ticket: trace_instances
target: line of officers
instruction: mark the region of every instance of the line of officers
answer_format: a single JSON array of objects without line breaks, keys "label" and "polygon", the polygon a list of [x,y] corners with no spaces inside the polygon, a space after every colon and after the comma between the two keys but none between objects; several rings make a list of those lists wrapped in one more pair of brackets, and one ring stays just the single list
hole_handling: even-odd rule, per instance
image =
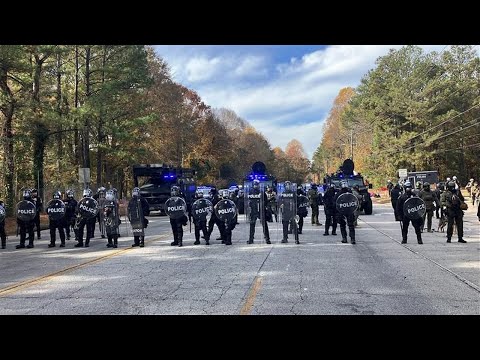
[{"label": "line of officers", "polygon": [[[101,186],[94,196],[91,189],[83,189],[83,199],[77,201],[74,197],[74,193],[71,189],[65,192],[66,197],[62,200],[61,191],[55,191],[45,209],[49,218],[50,239],[49,248],[56,246],[56,235],[58,230],[60,241],[60,247],[65,247],[65,241],[70,240],[72,229],[76,240],[75,247],[89,247],[90,240],[95,237],[95,225],[98,221],[102,238],[107,238],[107,247],[117,248],[121,222],[119,214],[119,206],[116,189],[107,190]],[[34,229],[37,229],[37,239],[40,239],[40,213],[43,207],[35,189],[24,189],[23,194],[23,200],[17,204],[17,236],[20,235],[20,242],[15,249],[34,248]],[[147,201],[140,196],[140,190],[137,186],[132,192],[132,198],[129,203],[127,211],[134,235],[134,246],[144,246],[144,230],[148,224],[149,207]],[[4,203],[0,200],[0,236],[2,249],[6,249],[5,215],[6,211]]]},{"label": "line of officers", "polygon": [[[355,228],[358,212],[360,195],[354,195],[347,182],[342,182],[341,187],[337,192],[333,185],[327,189],[323,197],[314,185],[311,189],[308,197],[301,185],[296,186],[291,181],[284,181],[276,194],[270,186],[266,191],[262,191],[258,180],[254,180],[251,189],[244,187],[246,221],[249,225],[247,244],[254,244],[255,232],[257,220],[262,224],[263,238],[267,244],[271,244],[270,233],[268,223],[274,220],[282,223],[282,243],[288,243],[288,235],[293,234],[296,244],[300,244],[299,237],[303,229],[304,219],[308,214],[308,206],[317,211],[312,211],[312,225],[321,225],[318,220],[318,207],[319,203],[323,203],[326,216],[326,227],[324,235],[329,235],[329,228],[332,227],[332,235],[336,235],[337,224],[340,224],[342,243],[348,243],[346,227],[348,226],[351,243],[355,245]],[[232,231],[238,223],[238,212],[236,204],[228,190],[223,190],[219,195],[215,187],[210,190],[211,201],[203,198],[203,191],[196,191],[195,200],[191,206],[186,203],[185,197],[177,186],[173,186],[171,190],[171,197],[166,204],[166,211],[169,216],[174,239],[171,246],[183,246],[183,228],[192,217],[195,228],[195,240],[194,245],[200,245],[200,238],[205,239],[205,244],[210,246],[210,238],[216,224],[221,236],[216,239],[227,245],[231,245]],[[199,236],[202,231],[204,236]]]},{"label": "line of officers", "polygon": [[[463,243],[467,243],[463,238],[463,219],[464,213],[462,209],[462,204],[465,200],[456,181],[448,181],[445,187],[439,183],[435,190],[431,190],[429,182],[423,182],[423,189],[421,189],[422,184],[418,184],[414,190],[410,181],[406,181],[403,185],[397,183],[391,191],[391,201],[394,212],[395,220],[400,222],[402,233],[402,243],[407,243],[408,226],[411,221],[416,233],[418,244],[423,244],[422,239],[422,234],[426,220],[428,232],[433,232],[432,225],[433,212],[435,211],[437,220],[439,218],[439,230],[441,227],[441,223],[447,222],[447,243],[450,243],[453,233],[453,227],[455,223],[457,227],[458,242]],[[412,219],[408,218],[405,214],[405,202],[412,198],[418,198],[423,200],[425,209],[422,216]]]}]

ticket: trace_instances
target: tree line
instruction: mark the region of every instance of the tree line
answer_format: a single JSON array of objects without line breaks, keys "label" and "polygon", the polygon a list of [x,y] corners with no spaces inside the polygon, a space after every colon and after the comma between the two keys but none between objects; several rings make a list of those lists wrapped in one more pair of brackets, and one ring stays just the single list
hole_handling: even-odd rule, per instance
[{"label": "tree line", "polygon": [[10,216],[22,187],[38,187],[41,195],[45,188],[64,189],[78,184],[78,168],[90,168],[92,189],[111,182],[125,196],[133,185],[132,165],[142,163],[162,163],[194,168],[197,172],[198,182],[226,186],[231,181],[241,181],[255,161],[264,161],[269,171],[281,179],[295,177],[297,182],[303,181],[308,172],[308,160],[300,142],[292,140],[285,149],[272,148],[266,138],[247,122],[229,109],[213,109],[202,101],[198,94],[173,80],[168,64],[150,47],[141,45],[0,45],[0,111],[1,137],[0,158],[1,162],[0,199],[4,199]]},{"label": "tree line", "polygon": [[387,179],[396,180],[398,169],[405,168],[409,171],[438,170],[441,180],[456,175],[463,184],[471,177],[478,179],[480,175],[480,60],[474,46],[451,46],[439,52],[426,53],[418,46],[405,46],[398,50],[391,50],[388,54],[377,59],[375,68],[366,73],[358,87],[341,89],[324,125],[322,138],[313,158],[312,171],[317,174],[334,173],[345,159],[353,156],[356,171],[362,172],[377,186],[385,186]]}]

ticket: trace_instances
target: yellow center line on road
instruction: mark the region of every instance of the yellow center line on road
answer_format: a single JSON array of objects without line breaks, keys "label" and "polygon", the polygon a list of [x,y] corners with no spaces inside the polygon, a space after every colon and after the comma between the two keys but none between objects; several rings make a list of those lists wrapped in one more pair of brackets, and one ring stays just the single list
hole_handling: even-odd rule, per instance
[{"label": "yellow center line on road", "polygon": [[[0,289],[0,297],[12,294],[19,291],[44,281],[46,281],[55,277],[80,268],[93,264],[124,253],[132,250],[135,248],[130,247],[110,252],[106,255],[103,255],[94,259],[86,261],[82,263],[76,265],[70,266],[58,271],[28,280],[23,281]],[[164,238],[170,236],[169,234],[165,234],[144,242],[147,244]]]},{"label": "yellow center line on road", "polygon": [[254,302],[257,294],[260,289],[263,279],[262,277],[258,276],[257,276],[254,281],[251,289],[248,295],[244,305],[240,311],[240,315],[249,315],[253,307]]}]

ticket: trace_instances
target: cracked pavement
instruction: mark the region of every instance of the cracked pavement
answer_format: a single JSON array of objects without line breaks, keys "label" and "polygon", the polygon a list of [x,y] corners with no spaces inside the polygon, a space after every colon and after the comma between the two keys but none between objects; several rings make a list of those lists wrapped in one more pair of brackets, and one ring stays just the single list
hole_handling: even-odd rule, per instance
[{"label": "cracked pavement", "polygon": [[[274,315],[349,315],[404,314],[426,315],[435,314],[480,314],[480,225],[473,212],[465,215],[465,238],[468,244],[445,244],[445,233],[423,233],[424,245],[416,244],[413,231],[409,231],[409,240],[406,246],[400,244],[401,235],[398,223],[394,222],[391,205],[374,205],[374,215],[361,217],[356,232],[357,245],[341,244],[341,236],[322,236],[325,226],[312,226],[307,216],[299,246],[290,237],[288,244],[281,244],[281,224],[269,223],[272,246],[261,241],[261,228],[257,223],[255,244],[246,245],[248,229],[242,218],[233,232],[233,246],[226,246],[213,239],[210,246],[193,246],[194,235],[185,231],[183,248],[171,247],[171,227],[166,217],[150,217],[145,248],[136,248],[49,277],[2,293],[9,286],[60,271],[130,247],[132,240],[125,227],[117,250],[106,249],[106,240],[98,238],[92,240],[90,248],[75,249],[71,240],[64,249],[48,249],[47,230],[34,249],[14,250],[17,239],[10,237],[6,250],[0,251],[0,314],[130,314],[134,315],[167,314],[210,315],[219,314],[238,315],[249,298],[253,302],[249,314]],[[325,224],[324,212],[320,208],[320,221]],[[262,278],[259,286],[253,287],[256,278]],[[211,239],[219,237],[216,227]],[[158,238],[162,233],[170,236]]]}]

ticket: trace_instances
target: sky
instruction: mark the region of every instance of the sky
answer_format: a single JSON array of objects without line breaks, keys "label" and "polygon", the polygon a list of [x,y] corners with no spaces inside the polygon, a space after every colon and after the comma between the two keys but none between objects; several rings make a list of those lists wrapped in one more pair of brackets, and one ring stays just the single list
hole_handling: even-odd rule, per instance
[{"label": "sky", "polygon": [[[293,139],[300,140],[309,159],[311,159],[321,140],[323,124],[341,88],[359,86],[362,77],[375,66],[376,58],[387,54],[390,48],[399,49],[402,45],[331,45],[327,46],[285,45],[158,45],[156,51],[170,66],[174,80],[197,92],[205,103],[213,108],[228,108],[247,121],[266,137],[272,147],[278,146],[284,150],[287,144]],[[448,50],[445,45],[422,46],[426,52]]]}]

